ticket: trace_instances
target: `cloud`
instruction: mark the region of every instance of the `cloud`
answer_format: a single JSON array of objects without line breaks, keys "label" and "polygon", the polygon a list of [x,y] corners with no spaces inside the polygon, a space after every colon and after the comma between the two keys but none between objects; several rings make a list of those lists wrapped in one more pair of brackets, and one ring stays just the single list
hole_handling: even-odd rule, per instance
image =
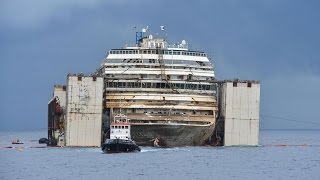
[{"label": "cloud", "polygon": [[320,75],[315,74],[311,72],[307,73],[297,72],[295,73],[285,74],[285,73],[279,76],[273,76],[268,78],[261,82],[261,115],[266,115],[278,117],[283,117],[288,119],[292,119],[301,122],[290,122],[272,118],[266,119],[262,119],[262,128],[274,128],[278,129],[285,128],[291,128],[300,129],[305,128],[310,129],[315,128],[319,129],[320,125],[316,126],[312,125],[307,122],[318,122],[318,102],[320,102],[320,97],[318,91],[320,87]]},{"label": "cloud", "polygon": [[0,23],[2,27],[6,27],[10,29],[20,29],[25,30],[37,28],[42,26],[52,21],[68,21],[72,15],[72,10],[76,8],[89,9],[93,9],[105,1],[99,0],[63,0],[44,1],[42,0],[30,0],[26,1],[22,0],[8,0],[1,3],[0,10]]}]

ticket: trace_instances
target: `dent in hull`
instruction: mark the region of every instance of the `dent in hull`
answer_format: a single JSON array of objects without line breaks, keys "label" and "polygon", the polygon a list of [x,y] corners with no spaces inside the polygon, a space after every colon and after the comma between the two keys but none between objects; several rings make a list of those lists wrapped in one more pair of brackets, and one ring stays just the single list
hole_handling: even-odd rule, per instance
[{"label": "dent in hull", "polygon": [[144,125],[139,125],[131,124],[131,134],[132,138],[138,145],[145,146],[152,146],[156,137],[160,140],[158,144],[162,147],[168,147],[191,146],[199,146],[204,145],[206,140],[211,136],[214,130],[215,124],[213,124],[206,126],[201,126],[179,125],[153,124],[153,125],[146,124]]}]

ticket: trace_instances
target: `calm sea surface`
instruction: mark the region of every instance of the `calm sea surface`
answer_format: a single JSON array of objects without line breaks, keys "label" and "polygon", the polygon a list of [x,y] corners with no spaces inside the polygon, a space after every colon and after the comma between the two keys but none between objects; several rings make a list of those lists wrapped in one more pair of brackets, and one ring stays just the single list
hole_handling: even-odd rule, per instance
[{"label": "calm sea surface", "polygon": [[260,133],[260,142],[261,146],[257,147],[190,147],[159,149],[148,147],[142,147],[142,152],[138,153],[103,154],[100,148],[31,148],[36,146],[40,146],[37,141],[42,137],[46,137],[46,131],[0,132],[0,147],[11,146],[11,140],[19,138],[26,144],[20,145],[13,149],[0,148],[0,179],[8,180],[15,179],[98,179],[174,179],[301,179],[305,180],[310,179],[320,179],[320,130],[262,130]]}]

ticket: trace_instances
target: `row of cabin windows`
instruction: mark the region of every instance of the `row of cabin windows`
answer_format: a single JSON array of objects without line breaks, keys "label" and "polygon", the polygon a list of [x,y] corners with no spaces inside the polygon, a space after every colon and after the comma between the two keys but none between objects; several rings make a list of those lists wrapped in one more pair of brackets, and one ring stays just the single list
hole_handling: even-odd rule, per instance
[{"label": "row of cabin windows", "polygon": [[113,129],[128,129],[128,126],[112,126]]},{"label": "row of cabin windows", "polygon": [[142,82],[106,82],[107,89],[108,88],[148,88],[167,89],[183,89],[202,90],[216,90],[214,89],[215,85],[195,84],[175,83],[160,83]]},{"label": "row of cabin windows", "polygon": [[[162,78],[161,74],[106,74],[105,77],[107,77],[109,79],[117,79],[116,81],[119,79],[134,79],[153,80],[162,80]],[[167,80],[172,80],[187,81],[191,80],[206,81],[214,80],[215,79],[214,77],[202,76],[183,75],[167,75],[165,76]],[[172,81],[171,83],[173,83]]]},{"label": "row of cabin windows", "polygon": [[[104,67],[107,69],[113,69],[113,70],[117,68],[126,68],[128,69],[133,68],[137,68],[142,69],[140,68],[147,69],[158,69],[162,67],[159,65],[146,65],[146,64],[144,65],[112,65],[108,65]],[[209,71],[213,71],[213,68],[211,67],[202,67],[180,66],[172,66],[165,64],[165,68],[169,70],[169,69],[173,69],[188,70],[188,71],[192,70]]]},{"label": "row of cabin windows", "polygon": [[[158,59],[122,59],[107,59],[106,63],[138,63],[151,64],[155,64],[155,63],[159,64]],[[210,66],[210,63],[208,62],[195,61],[181,60],[163,60],[165,64],[178,64],[195,65],[206,66]]]},{"label": "row of cabin windows", "polygon": [[[108,54],[159,54],[157,50],[112,50],[108,52],[110,53]],[[206,53],[201,52],[197,52],[181,51],[169,50],[165,50],[164,49],[163,54],[168,55],[180,55],[197,56],[206,57]]]},{"label": "row of cabin windows", "polygon": [[[168,110],[150,109],[122,109],[122,112],[127,113],[150,114],[162,114],[179,115],[189,115],[193,114],[204,115],[214,115],[214,111],[210,110],[204,110],[198,111],[194,110],[188,111],[174,110],[172,109]],[[119,109],[114,109],[114,112],[118,113],[120,112]],[[152,101],[147,101],[150,102],[154,102]]]}]

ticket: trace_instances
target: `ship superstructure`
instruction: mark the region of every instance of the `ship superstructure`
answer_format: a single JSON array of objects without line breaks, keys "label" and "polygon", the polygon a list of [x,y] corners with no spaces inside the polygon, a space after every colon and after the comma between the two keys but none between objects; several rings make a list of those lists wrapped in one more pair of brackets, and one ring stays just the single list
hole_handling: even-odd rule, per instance
[{"label": "ship superstructure", "polygon": [[215,126],[217,110],[216,85],[211,81],[215,78],[213,66],[210,62],[205,52],[189,50],[187,42],[183,40],[178,44],[171,45],[163,38],[155,37],[145,32],[136,32],[136,44],[131,46],[127,45],[123,48],[115,49],[110,50],[107,55],[98,72],[99,75],[104,77],[105,85],[105,108],[109,119],[113,119],[116,114],[123,113],[130,119],[131,129],[131,135],[138,145],[152,145],[154,139],[158,139],[160,145],[169,147],[171,146],[202,145],[207,138],[212,134]]}]

